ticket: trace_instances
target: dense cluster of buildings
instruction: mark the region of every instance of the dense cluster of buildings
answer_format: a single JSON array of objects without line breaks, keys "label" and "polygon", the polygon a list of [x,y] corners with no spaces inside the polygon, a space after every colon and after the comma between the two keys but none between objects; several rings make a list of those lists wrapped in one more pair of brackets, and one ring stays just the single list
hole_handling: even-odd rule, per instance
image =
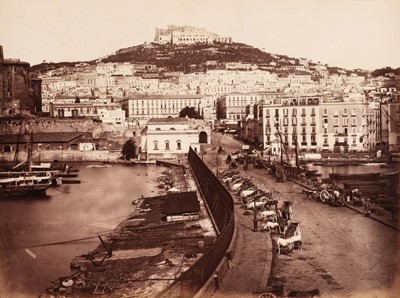
[{"label": "dense cluster of buildings", "polygon": [[[143,150],[157,150],[167,143],[169,148],[186,148],[176,129],[161,130],[162,136],[150,125],[159,124],[156,119],[176,118],[186,106],[195,109],[209,127],[233,127],[242,139],[271,154],[289,154],[295,150],[303,152],[362,152],[382,150],[400,151],[400,141],[398,133],[400,121],[399,76],[373,78],[339,70],[334,73],[329,73],[326,66],[303,58],[297,59],[280,58],[267,65],[260,65],[238,62],[227,62],[224,69],[217,69],[194,73],[174,72],[163,78],[145,75],[159,71],[155,65],[139,63],[109,63],[99,62],[95,65],[80,63],[74,67],[52,70],[36,78],[29,73],[29,64],[14,60],[5,60],[1,51],[0,88],[1,117],[27,113],[45,115],[56,118],[86,119],[92,118],[112,126],[117,130],[129,129],[132,123],[154,138],[160,138],[156,146],[153,140],[142,142]],[[188,26],[168,26],[167,30],[156,28],[155,42],[160,43],[184,44],[219,42],[230,43],[230,39],[221,39],[216,35],[205,30]],[[199,130],[195,140],[210,143],[209,129],[203,129],[208,137],[199,137]],[[171,135],[170,140],[165,139],[165,134]],[[175,122],[177,129],[183,125]],[[194,131],[186,127],[182,131]]]}]

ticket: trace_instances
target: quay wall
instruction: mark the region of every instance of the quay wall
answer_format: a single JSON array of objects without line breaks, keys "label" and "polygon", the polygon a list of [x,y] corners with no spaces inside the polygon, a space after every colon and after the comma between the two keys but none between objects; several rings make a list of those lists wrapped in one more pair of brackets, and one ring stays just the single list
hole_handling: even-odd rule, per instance
[{"label": "quay wall", "polygon": [[[72,150],[41,150],[40,155],[36,154],[33,158],[34,162],[43,162],[64,161],[62,162],[71,161],[79,161],[108,162],[114,162],[118,160],[122,155],[120,150],[115,151],[107,150],[86,151]],[[0,156],[0,162],[7,163],[13,162],[14,158],[14,152],[2,152]],[[26,160],[28,154],[23,152],[19,156],[19,161]]]},{"label": "quay wall", "polygon": [[227,259],[228,253],[233,256],[236,230],[234,215],[234,202],[230,194],[208,167],[203,162],[197,154],[190,148],[188,159],[194,177],[205,202],[210,217],[211,217],[218,236],[213,246],[188,270],[184,273],[165,291],[157,297],[204,297],[209,295],[215,289],[214,274],[221,278],[228,269],[228,264]]}]

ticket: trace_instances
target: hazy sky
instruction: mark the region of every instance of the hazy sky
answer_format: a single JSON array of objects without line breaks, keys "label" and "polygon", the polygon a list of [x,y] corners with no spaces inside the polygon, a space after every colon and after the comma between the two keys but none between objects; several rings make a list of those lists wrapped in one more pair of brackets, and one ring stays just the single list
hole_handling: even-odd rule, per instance
[{"label": "hazy sky", "polygon": [[336,66],[352,69],[356,68],[373,69],[389,66],[395,68],[400,67],[400,0],[225,0],[57,0],[0,0],[0,44],[3,45],[5,58],[18,58],[33,65],[45,60],[50,62],[92,60],[122,48],[153,41],[156,27],[166,28],[170,24],[203,27],[222,36],[231,36],[234,41],[248,44],[271,53],[282,54],[297,58],[302,57]]}]

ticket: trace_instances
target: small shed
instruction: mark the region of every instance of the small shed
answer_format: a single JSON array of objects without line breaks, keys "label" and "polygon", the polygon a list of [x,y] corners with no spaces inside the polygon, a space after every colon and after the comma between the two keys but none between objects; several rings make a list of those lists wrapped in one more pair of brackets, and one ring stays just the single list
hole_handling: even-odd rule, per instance
[{"label": "small shed", "polygon": [[168,193],[165,201],[164,208],[163,212],[166,217],[167,222],[189,220],[195,220],[199,219],[200,205],[195,191],[189,191],[191,192]]}]

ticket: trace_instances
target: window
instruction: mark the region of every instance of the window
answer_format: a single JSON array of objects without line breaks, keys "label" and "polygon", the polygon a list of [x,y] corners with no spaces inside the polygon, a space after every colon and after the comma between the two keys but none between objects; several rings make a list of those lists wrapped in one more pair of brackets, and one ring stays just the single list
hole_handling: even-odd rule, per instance
[{"label": "window", "polygon": [[324,144],[328,144],[328,138],[324,138]]},{"label": "window", "polygon": [[339,112],[338,114],[338,109],[335,109],[334,112],[334,116],[338,116]]},{"label": "window", "polygon": [[348,126],[348,119],[347,118],[343,118],[343,126]]},{"label": "window", "polygon": [[168,145],[170,145],[169,141],[165,141],[165,150],[170,150],[170,146]]},{"label": "window", "polygon": [[288,118],[284,118],[283,121],[283,125],[286,126],[288,125]]},{"label": "window", "polygon": [[158,150],[158,141],[154,141],[153,145],[154,143],[154,150]]},{"label": "window", "polygon": [[343,116],[347,116],[348,112],[348,109],[347,108],[343,108]]},{"label": "window", "polygon": [[177,142],[177,150],[182,150],[181,146],[181,142],[179,139]]},{"label": "window", "polygon": [[356,144],[356,139],[358,138],[354,137],[352,139],[352,143],[355,144]]},{"label": "window", "polygon": [[325,108],[323,110],[323,115],[327,116],[326,115],[328,114],[328,110],[329,109]]},{"label": "window", "polygon": [[286,108],[284,109],[283,110],[283,114],[284,116],[288,116],[288,109]]},{"label": "window", "polygon": [[326,128],[322,129],[324,130],[324,134],[327,134],[328,133],[328,129]]},{"label": "window", "polygon": [[338,118],[334,118],[334,126],[338,126],[339,124],[339,119]]},{"label": "window", "polygon": [[275,109],[275,117],[279,117],[279,109]]},{"label": "window", "polygon": [[357,119],[356,118],[352,118],[352,126],[356,126],[357,124]]},{"label": "window", "polygon": [[356,115],[356,108],[352,108],[351,115],[354,116]]},{"label": "window", "polygon": [[292,125],[295,126],[297,125],[297,118],[292,118]]},{"label": "window", "polygon": [[296,117],[297,115],[297,110],[295,107],[292,112],[293,117]]}]

